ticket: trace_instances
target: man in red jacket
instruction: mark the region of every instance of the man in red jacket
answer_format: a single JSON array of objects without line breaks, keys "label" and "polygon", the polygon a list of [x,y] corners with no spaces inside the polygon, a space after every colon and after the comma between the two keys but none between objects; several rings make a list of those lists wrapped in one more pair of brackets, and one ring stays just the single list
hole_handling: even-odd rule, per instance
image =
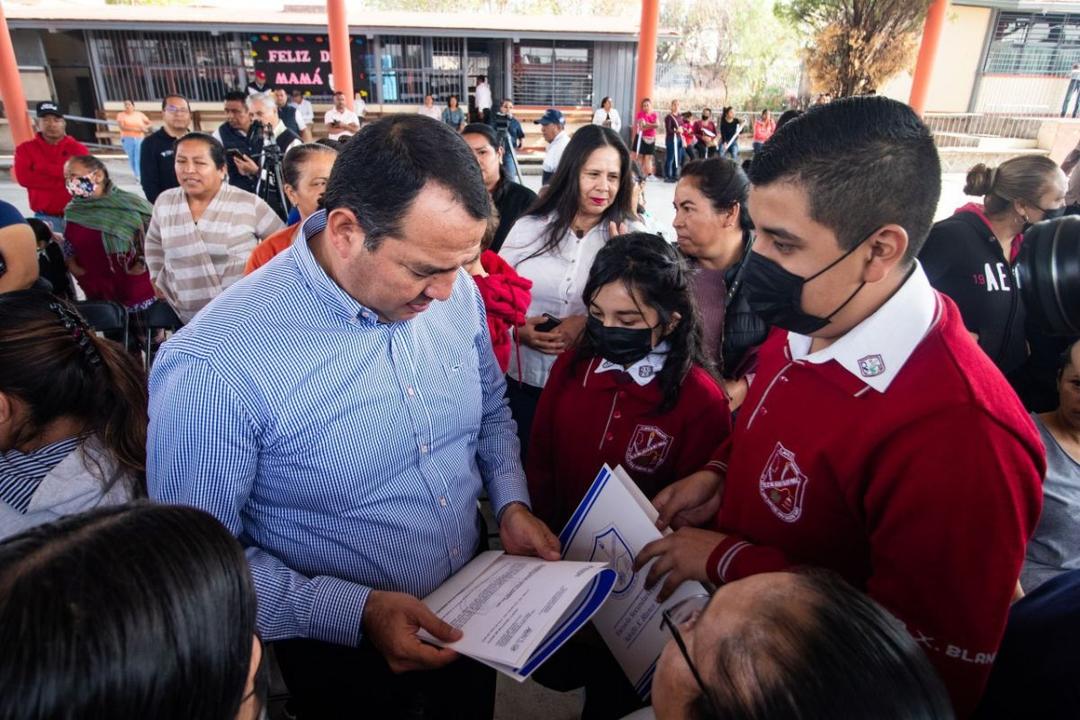
[{"label": "man in red jacket", "polygon": [[642,550],[639,566],[656,557],[648,581],[667,575],[665,593],[687,577],[721,583],[802,564],[832,568],[897,616],[935,664],[961,718],[969,715],[977,704],[999,646],[1026,547],[1039,516],[1045,459],[1036,429],[1005,379],[967,333],[955,304],[933,290],[915,258],[929,231],[940,192],[940,165],[931,134],[909,107],[882,97],[859,97],[816,107],[778,131],[753,160],[749,206],[758,234],[743,279],[752,308],[775,329],[760,351],[758,371],[731,437],[703,469],[656,495],[662,523],[681,529]]},{"label": "man in red jacket", "polygon": [[90,154],[86,147],[66,133],[66,123],[62,113],[55,103],[47,101],[38,104],[36,113],[38,130],[33,139],[19,144],[15,150],[14,167],[17,182],[27,189],[30,207],[36,217],[48,223],[56,232],[62,232],[64,211],[71,197],[65,186],[64,165],[70,157]]}]

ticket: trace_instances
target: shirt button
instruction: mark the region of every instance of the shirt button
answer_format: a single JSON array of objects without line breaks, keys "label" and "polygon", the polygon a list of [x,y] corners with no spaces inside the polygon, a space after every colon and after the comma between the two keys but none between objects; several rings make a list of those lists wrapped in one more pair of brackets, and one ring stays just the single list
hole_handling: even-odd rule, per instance
[{"label": "shirt button", "polygon": [[455,558],[459,556],[460,552],[459,548],[455,547],[451,549],[451,556]]},{"label": "shirt button", "polygon": [[442,496],[438,498],[439,505],[442,507],[446,507],[448,503],[447,504],[447,500],[445,496]]},{"label": "shirt button", "polygon": [[426,444],[421,444],[420,449],[421,453],[428,453],[430,447]]},{"label": "shirt button", "polygon": [[406,390],[407,393],[410,397],[415,395],[415,391],[413,387],[409,386]]},{"label": "shirt button", "polygon": [[621,399],[625,397],[625,391],[618,391],[617,394],[617,398]]},{"label": "shirt button", "polygon": [[613,441],[615,437],[613,433],[608,433],[606,436],[606,441]]},{"label": "shirt button", "polygon": [[620,419],[621,417],[621,411],[615,411],[613,414],[613,418],[616,419]]}]

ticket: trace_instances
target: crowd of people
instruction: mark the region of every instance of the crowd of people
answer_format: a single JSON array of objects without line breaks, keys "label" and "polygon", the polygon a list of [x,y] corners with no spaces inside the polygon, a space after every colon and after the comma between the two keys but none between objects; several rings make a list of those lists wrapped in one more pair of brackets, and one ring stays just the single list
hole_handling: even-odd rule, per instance
[{"label": "crowd of people", "polygon": [[[971,169],[965,191],[981,200],[934,225],[942,171],[931,133],[908,106],[880,97],[845,98],[775,120],[764,110],[747,129],[731,107],[695,118],[674,101],[664,118],[666,179],[674,182],[674,244],[661,238],[643,204],[662,119],[647,99],[633,118],[629,144],[610,97],[574,132],[556,107],[537,120],[549,148],[539,195],[515,181],[507,159],[523,135],[510,103],[479,92],[469,111],[451,102],[365,122],[338,94],[324,124],[337,137],[310,143],[311,108],[283,103],[257,83],[225,99],[226,121],[212,134],[192,131],[186,98],[163,99],[163,127],[136,144],[144,198],[116,187],[105,164],[68,137],[56,105],[38,106],[39,135],[16,151],[17,179],[29,190],[34,226],[0,204],[0,635],[9,651],[0,672],[5,717],[257,718],[266,707],[269,647],[288,689],[291,717],[492,718],[495,670],[420,639],[419,630],[448,643],[461,635],[420,601],[489,545],[479,500],[487,497],[504,551],[558,560],[560,532],[602,465],[621,466],[652,502],[666,533],[633,561],[662,601],[689,579],[714,591],[670,607],[662,617],[672,638],[658,662],[647,709],[597,635],[576,635],[533,676],[555,690],[585,687],[582,717],[733,718],[1008,718],[1010,689],[1038,696],[1041,717],[1068,717],[1080,697],[1061,669],[1075,666],[1079,624],[1059,609],[1080,606],[1080,339],[1040,335],[1013,280],[1025,229],[1066,212],[1067,176],[1053,161],[1030,156]],[[117,301],[133,315],[164,301],[185,326],[160,347],[152,365],[96,332],[77,311],[68,272],[88,298]],[[263,193],[265,156],[280,156],[280,179]],[[124,132],[146,134],[147,124],[128,108]],[[740,165],[738,142],[752,131],[754,156]]]}]

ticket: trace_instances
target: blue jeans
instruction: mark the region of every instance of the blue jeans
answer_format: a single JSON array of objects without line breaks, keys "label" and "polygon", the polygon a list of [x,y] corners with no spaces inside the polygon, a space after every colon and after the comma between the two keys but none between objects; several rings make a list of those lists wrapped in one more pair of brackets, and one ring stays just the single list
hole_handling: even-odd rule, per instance
[{"label": "blue jeans", "polygon": [[737,162],[739,158],[739,145],[737,140],[732,142],[729,148],[721,153],[721,158],[726,156]]},{"label": "blue jeans", "polygon": [[126,137],[122,137],[121,141],[123,149],[129,160],[136,182],[140,182],[140,169],[139,167],[142,138]]},{"label": "blue jeans", "polygon": [[664,175],[665,179],[678,179],[679,171],[685,160],[685,150],[681,141],[676,137],[668,136],[666,140],[665,149],[665,160]]},{"label": "blue jeans", "polygon": [[40,212],[34,212],[34,218],[41,220],[50,226],[55,233],[63,233],[66,224],[63,216],[50,215]]}]

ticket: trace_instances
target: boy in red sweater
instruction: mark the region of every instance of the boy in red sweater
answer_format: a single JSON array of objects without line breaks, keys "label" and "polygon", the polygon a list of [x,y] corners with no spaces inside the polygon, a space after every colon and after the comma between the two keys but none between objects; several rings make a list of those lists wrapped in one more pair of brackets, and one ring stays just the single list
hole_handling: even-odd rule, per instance
[{"label": "boy in red sweater", "polygon": [[[900,618],[939,671],[960,717],[969,716],[979,699],[999,645],[1026,546],[1040,513],[1044,456],[1037,432],[1005,379],[971,339],[952,301],[933,291],[915,258],[929,231],[940,190],[940,164],[930,133],[908,106],[882,97],[859,97],[816,107],[777,132],[754,159],[749,205],[758,234],[743,280],[754,310],[776,328],[760,351],[758,372],[731,437],[703,469],[661,492],[654,500],[662,520],[681,529],[642,550],[639,566],[656,557],[648,581],[664,580],[670,590],[687,577],[721,583],[798,564],[832,568]],[[686,526],[709,523],[714,531]]]}]

